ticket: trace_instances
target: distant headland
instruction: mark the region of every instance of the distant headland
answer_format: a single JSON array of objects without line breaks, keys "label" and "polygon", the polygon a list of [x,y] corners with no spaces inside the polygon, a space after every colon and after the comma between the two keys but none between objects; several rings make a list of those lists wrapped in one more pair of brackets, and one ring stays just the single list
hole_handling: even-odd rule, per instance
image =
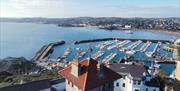
[{"label": "distant headland", "polygon": [[84,17],[66,18],[47,18],[38,17],[34,18],[0,18],[0,22],[9,22],[26,23],[34,23],[51,24],[55,24],[61,27],[94,27],[102,29],[112,30],[116,30],[133,29],[140,29],[147,30],[162,31],[160,32],[165,31],[165,33],[174,33],[180,32],[180,18],[178,17],[160,18],[140,18],[136,17],[132,18],[128,18],[112,17]]}]

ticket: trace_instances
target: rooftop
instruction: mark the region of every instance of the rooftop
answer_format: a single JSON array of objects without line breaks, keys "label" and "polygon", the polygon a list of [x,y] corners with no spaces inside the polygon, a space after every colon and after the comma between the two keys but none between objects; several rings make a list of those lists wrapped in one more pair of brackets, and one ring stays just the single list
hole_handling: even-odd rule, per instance
[{"label": "rooftop", "polygon": [[126,75],[131,74],[129,75],[133,78],[131,79],[138,80],[142,80],[143,79],[143,75],[145,74],[149,74],[148,73],[146,69],[143,65],[135,64],[123,64],[117,63],[119,64],[115,63],[112,63],[108,65],[110,69],[122,75]]},{"label": "rooftop", "polygon": [[93,59],[89,58],[91,59],[87,59],[80,62],[81,71],[79,76],[77,77],[75,77],[75,76],[71,74],[71,69],[72,69],[71,65],[70,65],[62,70],[58,72],[60,73],[59,74],[63,76],[65,78],[71,82],[79,88],[83,90],[81,91],[86,91],[100,86],[113,81],[118,79],[122,77],[121,76],[115,72],[108,68],[104,66],[103,65],[103,70],[104,76],[100,78],[97,74],[98,74],[98,62]]}]

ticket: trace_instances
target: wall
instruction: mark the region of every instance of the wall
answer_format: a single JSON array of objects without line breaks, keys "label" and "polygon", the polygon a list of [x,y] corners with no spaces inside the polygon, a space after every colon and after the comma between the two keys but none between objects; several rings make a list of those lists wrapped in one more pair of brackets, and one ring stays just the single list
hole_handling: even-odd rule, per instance
[{"label": "wall", "polygon": [[[106,84],[105,84],[96,88],[89,90],[92,91],[113,91],[113,82],[111,82]],[[82,89],[80,89],[75,85],[72,86],[72,84],[70,81],[69,84],[67,79],[66,82],[66,91],[82,91]],[[110,83],[110,87],[109,89],[109,85]]]},{"label": "wall", "polygon": [[143,88],[144,90],[144,85],[142,81],[141,80],[139,85],[138,82],[140,81],[134,80],[133,79],[133,83],[132,87],[133,85],[132,91],[135,91],[136,89],[140,91],[144,91]]},{"label": "wall", "polygon": [[176,61],[176,68],[175,73],[175,77],[179,82],[180,80],[180,61]]},{"label": "wall", "polygon": [[69,80],[69,83],[67,79],[66,82],[66,91],[83,91],[80,89],[75,85],[70,82]]},{"label": "wall", "polygon": [[41,80],[29,82],[24,84],[16,85],[8,87],[0,88],[0,91],[37,91],[43,89],[49,88],[50,86],[50,80],[46,79],[45,80]]},{"label": "wall", "polygon": [[146,91],[146,87],[148,90],[149,91],[155,91],[153,90],[158,91],[159,91],[159,88],[157,87],[153,87],[145,86],[144,90],[142,91]]},{"label": "wall", "polygon": [[89,91],[113,91],[113,83],[115,82],[112,82],[108,83],[98,87],[91,90]]},{"label": "wall", "polygon": [[[159,91],[159,88],[155,87],[151,87],[144,85],[143,81],[140,81],[140,84],[138,84],[138,81],[132,80],[129,78],[127,77],[129,76],[123,76],[122,78],[115,81],[114,82],[114,91],[135,91],[136,89],[140,91],[146,91],[146,87],[148,90],[149,91],[154,91],[154,89],[157,91]],[[124,84],[122,83],[125,83],[125,87],[121,86]],[[117,83],[119,83],[119,86],[116,86]]]},{"label": "wall", "polygon": [[[122,76],[124,77],[115,81],[114,82],[114,91],[132,91],[132,87],[133,81],[126,76]],[[125,87],[123,87],[123,82],[125,85]],[[119,86],[117,86],[117,83],[119,83]]]}]

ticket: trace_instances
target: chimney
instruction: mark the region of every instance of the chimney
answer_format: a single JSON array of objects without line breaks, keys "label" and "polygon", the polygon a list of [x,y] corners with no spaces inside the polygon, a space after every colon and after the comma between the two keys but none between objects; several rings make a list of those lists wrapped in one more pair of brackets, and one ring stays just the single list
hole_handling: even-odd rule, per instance
[{"label": "chimney", "polygon": [[103,78],[104,76],[104,65],[100,62],[98,62],[97,70],[97,74],[99,78]]},{"label": "chimney", "polygon": [[75,60],[71,62],[71,74],[76,77],[78,77],[80,74],[81,67],[79,61],[77,60]]}]

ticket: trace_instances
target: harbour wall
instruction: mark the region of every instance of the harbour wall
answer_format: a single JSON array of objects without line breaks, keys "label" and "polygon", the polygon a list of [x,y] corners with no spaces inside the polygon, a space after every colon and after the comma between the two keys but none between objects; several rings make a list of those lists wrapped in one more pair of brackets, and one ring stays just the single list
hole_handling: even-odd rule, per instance
[{"label": "harbour wall", "polygon": [[171,40],[162,40],[148,39],[135,39],[121,38],[103,38],[101,39],[97,39],[85,40],[75,41],[74,44],[79,44],[83,43],[96,42],[104,41],[113,40],[122,40],[120,41],[125,40],[137,41],[140,40],[144,42],[151,41],[151,42],[155,42],[155,43],[160,41],[161,42],[168,42],[172,43],[175,41]]},{"label": "harbour wall", "polygon": [[41,48],[35,55],[32,59],[34,61],[43,59],[48,56],[48,54],[53,52],[53,48],[57,46],[65,44],[65,41],[61,40],[63,41],[53,42],[55,43],[50,43],[47,45],[45,45],[42,47]]}]

